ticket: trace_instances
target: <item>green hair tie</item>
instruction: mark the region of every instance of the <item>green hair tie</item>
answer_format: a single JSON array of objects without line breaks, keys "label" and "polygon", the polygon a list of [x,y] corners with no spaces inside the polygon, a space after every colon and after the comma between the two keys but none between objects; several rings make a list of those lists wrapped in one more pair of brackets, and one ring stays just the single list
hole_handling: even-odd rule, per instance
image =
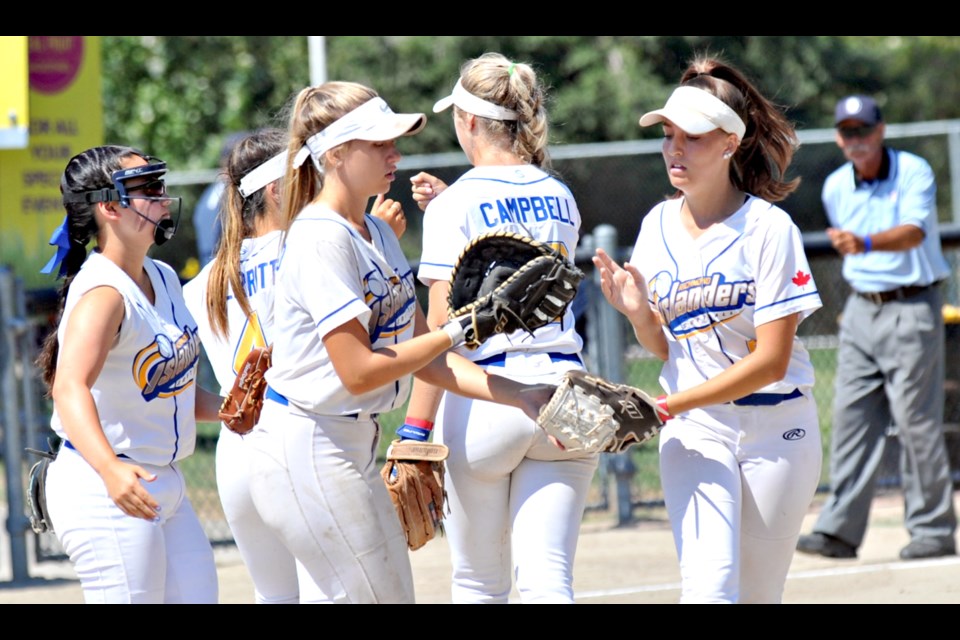
[{"label": "green hair tie", "polygon": [[514,72],[516,65],[516,63],[511,63],[508,69],[508,76],[512,76]]}]

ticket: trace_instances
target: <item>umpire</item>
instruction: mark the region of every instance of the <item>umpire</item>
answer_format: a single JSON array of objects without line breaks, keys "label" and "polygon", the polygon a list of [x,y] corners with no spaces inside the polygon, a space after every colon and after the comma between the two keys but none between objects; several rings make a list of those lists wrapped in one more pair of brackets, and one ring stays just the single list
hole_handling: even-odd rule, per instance
[{"label": "umpire", "polygon": [[944,331],[940,285],[950,271],[941,251],[937,219],[935,178],[929,164],[921,157],[884,146],[885,126],[877,102],[868,96],[850,96],[837,103],[835,114],[836,142],[848,161],[826,178],[821,197],[831,226],[827,231],[834,247],[843,257],[843,275],[853,290],[845,304],[840,324],[830,463],[831,492],[810,535],[800,536],[798,551],[836,558],[855,558],[864,537],[888,427],[894,424],[901,446],[901,475],[905,504],[905,524],[912,540],[899,553],[904,560],[954,555],[956,522],[951,478],[943,431],[944,385]]}]

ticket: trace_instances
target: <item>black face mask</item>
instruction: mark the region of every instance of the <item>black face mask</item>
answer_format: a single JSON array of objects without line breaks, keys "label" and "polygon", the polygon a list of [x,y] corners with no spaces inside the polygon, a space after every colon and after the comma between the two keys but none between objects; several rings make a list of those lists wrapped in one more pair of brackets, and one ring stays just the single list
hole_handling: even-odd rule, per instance
[{"label": "black face mask", "polygon": [[164,218],[158,222],[153,220],[140,212],[131,205],[129,208],[142,218],[155,225],[154,234],[154,244],[158,246],[162,245],[174,237],[177,230],[177,226],[174,222],[172,218]]}]

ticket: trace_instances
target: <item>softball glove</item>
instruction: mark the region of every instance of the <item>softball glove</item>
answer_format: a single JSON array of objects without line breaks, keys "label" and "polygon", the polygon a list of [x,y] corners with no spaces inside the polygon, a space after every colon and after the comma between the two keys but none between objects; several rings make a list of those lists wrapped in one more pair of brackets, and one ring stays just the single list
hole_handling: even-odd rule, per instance
[{"label": "softball glove", "polygon": [[556,439],[566,451],[607,452],[620,453],[632,445],[647,442],[659,434],[664,422],[655,400],[641,390],[625,384],[615,384],[580,370],[572,370],[567,372],[548,403],[541,409],[537,422],[539,426]]},{"label": "softball glove", "polygon": [[476,237],[461,253],[452,273],[448,301],[448,317],[453,321],[459,321],[464,331],[464,344],[469,349],[476,349],[493,335],[500,333],[508,334],[520,330],[530,333],[562,316],[576,295],[579,284],[585,276],[584,272],[548,245],[523,235],[509,232],[495,232]]}]

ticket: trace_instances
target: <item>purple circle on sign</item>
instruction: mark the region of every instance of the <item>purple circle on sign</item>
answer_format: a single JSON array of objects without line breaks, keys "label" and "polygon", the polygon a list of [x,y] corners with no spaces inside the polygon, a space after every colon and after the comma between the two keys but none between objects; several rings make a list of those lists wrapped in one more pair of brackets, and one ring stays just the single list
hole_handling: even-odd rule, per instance
[{"label": "purple circle on sign", "polygon": [[30,87],[42,93],[57,93],[69,86],[75,79],[79,71],[83,56],[83,36],[29,36],[29,65]]}]

